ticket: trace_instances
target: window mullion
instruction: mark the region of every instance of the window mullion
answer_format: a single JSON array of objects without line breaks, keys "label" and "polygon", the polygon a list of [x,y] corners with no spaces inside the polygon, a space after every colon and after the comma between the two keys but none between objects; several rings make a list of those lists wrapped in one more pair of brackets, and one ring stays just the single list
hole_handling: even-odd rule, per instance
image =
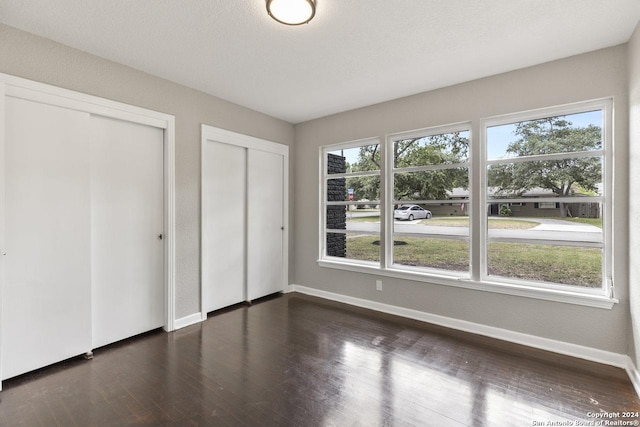
[{"label": "window mullion", "polygon": [[611,298],[615,298],[614,278],[613,269],[613,249],[615,243],[613,237],[613,230],[615,222],[613,216],[613,198],[614,192],[613,185],[615,176],[613,164],[614,160],[613,127],[613,103],[611,99],[604,101],[603,113],[602,134],[603,138],[604,156],[603,172],[604,182],[604,208],[602,213],[604,238],[603,265],[603,271],[604,275],[603,284],[605,291]]},{"label": "window mullion", "polygon": [[327,239],[327,230],[326,223],[327,217],[326,213],[327,207],[327,187],[328,163],[327,156],[328,150],[324,148],[321,148],[320,153],[321,158],[320,161],[320,195],[319,206],[321,206],[321,210],[319,214],[320,222],[319,226],[320,230],[319,248],[320,258],[324,259],[327,255],[326,243]]},{"label": "window mullion", "polygon": [[381,152],[383,160],[381,163],[381,172],[380,176],[381,182],[381,202],[380,206],[381,224],[381,268],[385,269],[391,266],[393,262],[393,206],[392,202],[394,198],[393,191],[394,187],[393,166],[394,168],[393,153],[391,147],[392,141],[381,139]]},{"label": "window mullion", "polygon": [[487,165],[495,165],[534,162],[560,160],[568,160],[592,157],[599,157],[604,155],[604,150],[591,150],[589,151],[585,151],[565,152],[550,154],[533,155],[514,157],[509,157],[497,159],[486,160]]},{"label": "window mullion", "polygon": [[471,245],[471,280],[476,281],[482,280],[486,277],[487,269],[487,226],[487,214],[485,205],[487,183],[486,148],[486,135],[485,128],[482,121],[480,123],[474,122],[470,147],[472,164],[471,169],[471,200],[470,219],[471,227],[470,231]]}]

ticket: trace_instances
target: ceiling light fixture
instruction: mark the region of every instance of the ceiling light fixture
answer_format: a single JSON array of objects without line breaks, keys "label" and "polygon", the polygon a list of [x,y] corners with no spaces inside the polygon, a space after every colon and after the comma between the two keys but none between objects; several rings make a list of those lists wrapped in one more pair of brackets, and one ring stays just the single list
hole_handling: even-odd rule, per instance
[{"label": "ceiling light fixture", "polygon": [[266,0],[266,6],[268,14],[275,20],[286,25],[299,25],[307,23],[315,16],[316,7],[315,4],[315,0]]}]

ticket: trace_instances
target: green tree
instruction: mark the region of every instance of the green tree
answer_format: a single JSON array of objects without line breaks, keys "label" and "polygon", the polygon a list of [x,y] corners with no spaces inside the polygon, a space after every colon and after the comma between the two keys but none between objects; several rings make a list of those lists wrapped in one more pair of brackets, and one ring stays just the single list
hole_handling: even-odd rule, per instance
[{"label": "green tree", "polygon": [[[468,139],[457,132],[448,134],[430,136],[396,141],[393,145],[394,167],[399,168],[429,165],[452,164],[466,162],[468,158]],[[466,168],[448,168],[446,169],[395,174],[395,199],[416,200],[435,200],[448,198],[447,192],[457,187],[468,188],[468,173]],[[347,186],[354,189],[356,200],[362,199],[375,200],[379,198],[380,190],[380,180],[378,176],[348,178]],[[381,162],[380,145],[361,146],[358,161],[350,166],[352,172],[380,170]]]},{"label": "green tree", "polygon": [[[415,166],[451,164],[462,163],[468,161],[468,138],[458,132],[413,139],[395,141],[394,146],[394,164],[396,168],[403,168]],[[449,168],[437,170],[403,173],[395,175],[394,190],[396,199],[415,200],[443,200],[448,198],[448,192],[457,187],[468,188],[468,169],[464,168]]]},{"label": "green tree", "polygon": [[[602,180],[602,166],[600,156],[593,157],[571,158],[553,160],[540,160],[491,166],[489,170],[489,187],[498,187],[498,194],[520,195],[534,188],[548,189],[560,197],[582,194],[593,194]],[[591,125],[584,127],[572,127],[572,123],[563,117],[554,117],[518,123],[514,132],[519,139],[509,144],[506,151],[508,155],[515,157],[561,153],[567,153],[600,150],[602,146],[601,127]],[[566,205],[560,202],[560,215],[566,218],[568,211]]]},{"label": "green tree", "polygon": [[[366,176],[362,177],[352,177],[347,179],[347,187],[354,190],[354,200],[379,200],[380,188],[380,180],[379,176]],[[380,170],[381,155],[380,150],[380,144],[360,147],[358,161],[352,165],[347,165],[347,171],[354,172],[373,171]]]}]

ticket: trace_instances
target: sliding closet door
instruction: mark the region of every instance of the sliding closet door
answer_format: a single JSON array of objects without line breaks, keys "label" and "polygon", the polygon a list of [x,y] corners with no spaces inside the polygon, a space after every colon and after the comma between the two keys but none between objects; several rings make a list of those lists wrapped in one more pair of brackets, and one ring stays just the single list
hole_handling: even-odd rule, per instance
[{"label": "sliding closet door", "polygon": [[288,146],[210,126],[202,125],[202,314],[242,301],[249,301],[284,290],[286,279],[286,231],[284,227],[286,220],[286,210]]},{"label": "sliding closet door", "polygon": [[247,148],[213,141],[204,141],[202,148],[202,265],[203,306],[205,313],[219,309],[245,300],[246,198]]},{"label": "sliding closet door", "polygon": [[283,218],[284,184],[284,159],[282,155],[254,149],[248,151],[248,187],[247,231],[248,235],[247,268],[247,287],[248,299],[252,300],[273,293],[282,291],[284,287],[283,256],[283,241],[284,229]]},{"label": "sliding closet door", "polygon": [[164,226],[163,201],[163,130],[139,124],[96,116],[91,116],[91,252],[93,349],[162,326],[164,322],[164,241],[162,237]]},{"label": "sliding closet door", "polygon": [[89,114],[25,100],[7,97],[5,123],[5,160],[4,164],[5,184],[5,272],[2,304],[2,380],[90,351],[91,342],[90,201],[90,157],[88,137]]}]

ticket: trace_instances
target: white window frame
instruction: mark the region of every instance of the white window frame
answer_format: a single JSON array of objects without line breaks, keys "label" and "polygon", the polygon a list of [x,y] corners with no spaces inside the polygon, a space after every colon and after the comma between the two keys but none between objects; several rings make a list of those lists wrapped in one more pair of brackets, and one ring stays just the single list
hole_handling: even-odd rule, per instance
[{"label": "white window frame", "polygon": [[[347,230],[326,229],[326,225],[327,217],[326,216],[327,206],[369,205],[376,201],[380,208],[380,213],[381,217],[380,228],[381,251],[379,259],[383,259],[382,249],[385,245],[382,241],[383,235],[383,229],[384,213],[382,208],[383,204],[383,189],[382,170],[385,166],[381,165],[381,170],[372,171],[350,172],[335,174],[328,174],[328,154],[333,151],[349,149],[372,145],[380,145],[380,158],[383,163],[385,156],[384,147],[379,138],[366,138],[362,139],[320,147],[320,195],[319,206],[321,206],[320,219],[320,232],[319,247],[320,259],[338,263],[343,263],[351,265],[358,265],[373,268],[379,268],[380,263],[373,261],[360,260],[327,256],[326,239],[327,233],[347,234]],[[363,176],[378,176],[380,180],[380,200],[364,202],[350,201],[331,202],[327,200],[327,180],[334,179],[359,177]]]},{"label": "white window frame", "polygon": [[[391,201],[391,206],[384,210],[388,213],[389,221],[385,229],[386,241],[393,242],[395,237],[393,207],[397,204],[452,204],[452,200],[396,200],[394,192],[395,188],[395,178],[396,174],[412,172],[442,170],[448,169],[467,168],[469,189],[472,185],[472,170],[471,166],[472,152],[472,133],[471,122],[465,122],[448,125],[438,126],[406,132],[390,134],[386,136],[386,152],[390,153],[394,152],[393,144],[400,140],[449,134],[457,132],[469,132],[468,161],[459,163],[426,165],[400,168],[396,168],[393,157],[389,154],[389,159],[385,159],[387,182],[385,189],[386,199]],[[469,209],[469,232],[468,236],[442,235],[431,235],[425,234],[425,237],[463,241],[467,242],[469,247],[469,269],[464,272],[423,267],[415,267],[395,263],[394,256],[394,247],[392,243],[385,247],[385,259],[389,269],[401,272],[423,273],[444,276],[449,276],[456,279],[466,279],[470,278],[471,264],[471,219],[472,211]],[[468,198],[459,200],[456,202],[471,205],[471,193]]]},{"label": "white window frame", "polygon": [[[319,258],[317,262],[322,267],[415,281],[566,303],[606,309],[611,309],[618,301],[615,297],[613,282],[613,150],[613,98],[599,99],[484,118],[476,122],[463,122],[405,132],[389,134],[384,137],[370,138],[320,147],[320,191]],[[488,241],[486,200],[487,168],[486,131],[488,127],[549,117],[568,115],[595,110],[603,110],[603,150],[589,153],[603,156],[603,171],[604,189],[602,214],[603,218],[603,286],[599,288],[590,288],[513,279],[502,280],[487,274],[487,255],[486,245]],[[469,130],[469,185],[470,193],[468,203],[469,220],[470,274],[441,270],[392,265],[393,246],[387,243],[393,241],[394,173],[394,162],[391,154],[393,141],[403,138],[441,134]],[[326,256],[326,212],[327,152],[371,144],[381,144],[380,195],[380,228],[381,256],[380,263]],[[508,199],[510,203],[534,203],[532,198]],[[543,198],[534,200],[558,202],[558,198]],[[479,128],[478,137],[473,133]]]},{"label": "white window frame", "polygon": [[[608,98],[503,115],[480,120],[480,140],[481,174],[480,199],[481,239],[480,280],[484,282],[492,282],[509,285],[534,286],[539,288],[598,296],[613,299],[612,260],[612,205],[611,201],[613,176],[612,129],[612,119],[613,103],[611,98]],[[602,202],[603,232],[602,243],[598,244],[555,240],[542,241],[529,239],[489,238],[487,225],[488,213],[486,207],[488,203],[500,203],[526,202],[525,198],[515,199],[510,198],[498,199],[489,199],[487,193],[488,183],[487,170],[490,165],[529,161],[537,161],[552,158],[565,158],[595,157],[603,156],[603,196],[580,197],[579,202]],[[526,244],[549,244],[558,246],[587,247],[603,248],[603,263],[602,268],[603,276],[601,288],[579,288],[570,285],[552,284],[547,282],[498,277],[488,274],[488,246],[489,242],[514,242]],[[603,116],[602,131],[603,149],[584,152],[563,153],[501,159],[487,159],[487,129],[491,127],[592,111],[601,110]],[[574,197],[535,198],[536,203],[575,203],[579,201]]]}]

